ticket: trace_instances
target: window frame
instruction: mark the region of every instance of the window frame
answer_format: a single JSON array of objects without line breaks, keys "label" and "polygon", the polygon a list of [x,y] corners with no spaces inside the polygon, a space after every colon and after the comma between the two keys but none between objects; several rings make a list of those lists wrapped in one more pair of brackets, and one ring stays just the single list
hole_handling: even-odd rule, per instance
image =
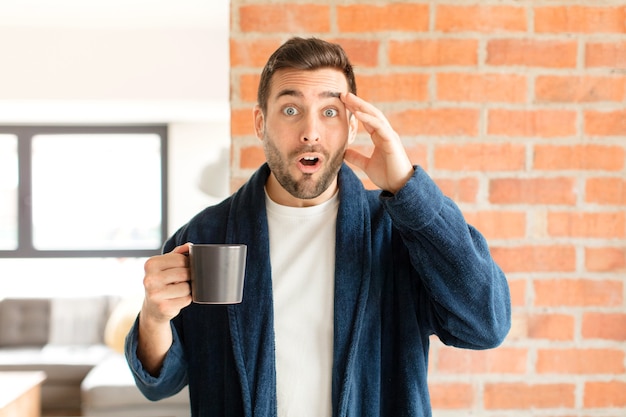
[{"label": "window frame", "polygon": [[32,189],[32,141],[34,136],[46,134],[155,134],[159,136],[161,149],[161,224],[160,231],[163,242],[167,238],[168,228],[167,220],[168,216],[167,204],[168,198],[168,146],[167,125],[159,124],[147,124],[145,125],[57,125],[0,125],[0,133],[17,136],[18,177],[18,190],[17,249],[11,250],[0,250],[0,258],[72,258],[81,257],[98,258],[147,257],[159,254],[162,249],[133,249],[43,250],[35,248],[33,241],[33,214],[31,201]]}]

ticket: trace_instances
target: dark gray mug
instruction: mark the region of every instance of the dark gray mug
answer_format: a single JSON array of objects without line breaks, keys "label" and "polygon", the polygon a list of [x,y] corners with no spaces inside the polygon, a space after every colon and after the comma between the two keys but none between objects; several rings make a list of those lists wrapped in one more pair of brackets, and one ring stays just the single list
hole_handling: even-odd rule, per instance
[{"label": "dark gray mug", "polygon": [[191,277],[191,290],[193,302],[204,304],[233,304],[242,302],[244,280],[246,264],[247,246],[243,244],[194,244],[190,246],[189,254]]}]

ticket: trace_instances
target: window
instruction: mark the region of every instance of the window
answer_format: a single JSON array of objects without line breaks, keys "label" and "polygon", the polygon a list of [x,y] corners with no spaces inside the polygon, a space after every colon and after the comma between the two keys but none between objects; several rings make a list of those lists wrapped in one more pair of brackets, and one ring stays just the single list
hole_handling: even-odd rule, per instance
[{"label": "window", "polygon": [[3,202],[0,206],[0,251],[16,250],[18,245],[17,215],[18,187],[18,166],[17,143],[17,136],[9,134],[0,134],[0,200]]},{"label": "window", "polygon": [[0,197],[3,203],[0,207],[0,258],[144,257],[159,253],[167,232],[166,218],[167,184],[167,126],[151,126],[94,127],[80,126],[65,127],[57,126],[12,126],[0,127]]}]

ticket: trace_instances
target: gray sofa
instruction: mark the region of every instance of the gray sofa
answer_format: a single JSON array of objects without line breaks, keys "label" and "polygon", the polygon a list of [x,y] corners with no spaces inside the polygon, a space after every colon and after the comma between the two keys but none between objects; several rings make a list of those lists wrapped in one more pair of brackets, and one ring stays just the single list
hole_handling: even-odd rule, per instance
[{"label": "gray sofa", "polygon": [[42,387],[42,408],[44,415],[122,416],[131,417],[169,416],[176,417],[190,416],[187,390],[172,398],[154,403],[144,398],[135,385],[130,371],[121,352],[122,340],[137,312],[136,305],[131,303],[131,309],[117,297],[99,296],[99,297],[65,298],[0,299],[0,371],[42,370],[47,374]]}]

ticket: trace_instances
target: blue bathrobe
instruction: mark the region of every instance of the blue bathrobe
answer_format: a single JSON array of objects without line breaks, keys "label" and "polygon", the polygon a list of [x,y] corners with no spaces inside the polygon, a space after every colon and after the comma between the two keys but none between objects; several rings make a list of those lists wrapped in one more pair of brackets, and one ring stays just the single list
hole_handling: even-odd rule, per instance
[{"label": "blue bathrobe", "polygon": [[[332,416],[368,417],[431,416],[427,382],[429,336],[436,334],[445,344],[472,349],[492,348],[500,344],[510,328],[510,298],[506,278],[490,255],[486,241],[475,229],[467,224],[457,206],[445,196],[425,172],[417,166],[411,180],[396,194],[365,190],[356,175],[344,164],[339,173],[339,208],[337,220],[334,316],[334,359],[332,373]],[[240,190],[220,204],[204,210],[178,231],[164,246],[164,253],[183,243],[243,243],[249,245],[243,302],[236,305],[188,305],[172,322],[174,340],[158,377],[151,376],[142,367],[136,356],[137,324],[130,332],[126,342],[126,355],[140,390],[150,399],[157,400],[174,394],[189,384],[192,416],[227,416],[276,417],[276,384],[274,345],[272,283],[264,186],[270,171],[264,164]]]}]

